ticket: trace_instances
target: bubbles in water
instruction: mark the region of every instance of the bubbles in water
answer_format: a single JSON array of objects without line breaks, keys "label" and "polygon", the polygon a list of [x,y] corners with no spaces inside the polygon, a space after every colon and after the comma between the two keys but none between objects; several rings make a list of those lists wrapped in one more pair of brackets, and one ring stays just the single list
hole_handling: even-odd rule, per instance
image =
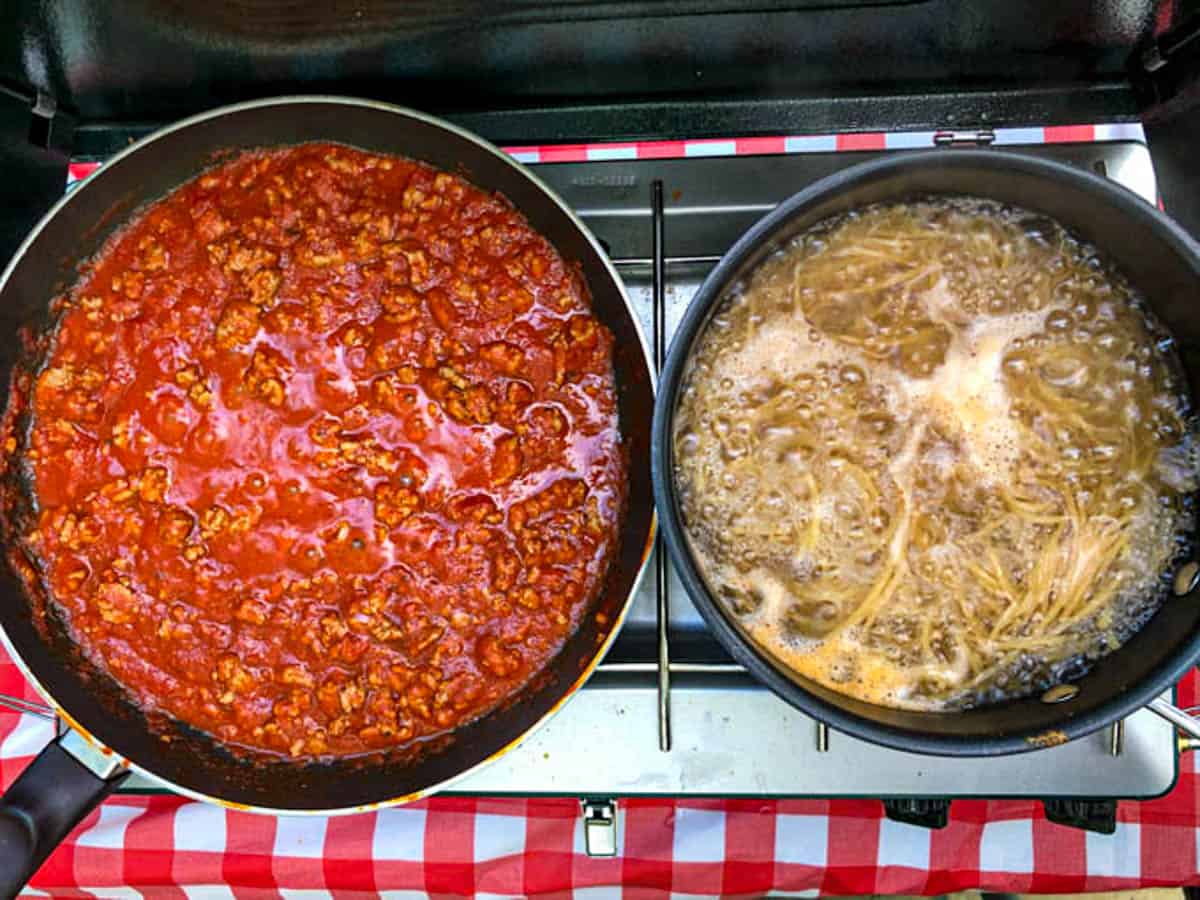
[{"label": "bubbles in water", "polygon": [[1085,668],[1132,633],[1157,608],[1160,574],[1181,551],[1194,512],[1186,494],[1200,487],[1200,459],[1182,414],[1188,407],[1171,341],[1119,277],[1050,219],[981,201],[958,200],[871,208],[820,225],[769,259],[721,310],[697,343],[676,416],[677,479],[690,537],[709,580],[754,636],[808,677],[874,702],[918,708],[958,708],[1038,691]]}]

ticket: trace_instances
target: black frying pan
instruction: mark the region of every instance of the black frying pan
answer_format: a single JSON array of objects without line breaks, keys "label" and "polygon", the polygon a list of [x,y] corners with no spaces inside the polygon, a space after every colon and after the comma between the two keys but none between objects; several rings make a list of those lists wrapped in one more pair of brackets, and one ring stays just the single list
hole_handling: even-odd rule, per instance
[{"label": "black frying pan", "polygon": [[[44,750],[0,801],[0,896],[12,896],[66,833],[132,769],[188,796],[271,813],[349,812],[416,799],[506,751],[554,711],[591,673],[618,631],[647,559],[655,527],[649,475],[649,433],[653,388],[645,343],[620,281],[597,242],[570,209],[526,169],[476,136],[417,112],[370,101],[328,97],[294,97],[251,102],[216,110],[168,127],[122,152],[53,208],[28,237],[0,279],[0,385],[6,394],[17,359],[17,328],[46,318],[48,300],[73,284],[79,263],[97,252],[111,232],[135,211],[196,175],[224,151],[316,141],[336,141],[367,150],[403,155],[462,175],[482,188],[504,194],[570,263],[578,264],[590,290],[595,313],[612,331],[620,420],[629,460],[629,504],[620,547],[594,610],[605,616],[589,616],[549,666],[517,699],[411,758],[365,763],[351,759],[327,764],[245,763],[212,739],[169,723],[150,725],[108,678],[83,660],[66,634],[53,631],[45,638],[33,624],[33,606],[5,561],[0,564],[0,628],[10,653],[71,729]],[[161,740],[165,726],[173,740]]]},{"label": "black frying pan", "polygon": [[960,756],[995,755],[1035,750],[1089,734],[1147,705],[1182,728],[1197,727],[1189,717],[1158,698],[1200,660],[1200,592],[1191,587],[1174,597],[1172,573],[1163,573],[1161,589],[1170,595],[1152,619],[1118,651],[1103,659],[1075,685],[1079,692],[1062,700],[1030,698],[953,713],[910,712],[873,705],[842,695],[797,675],[753,642],[709,589],[688,546],[673,479],[672,419],[691,348],[728,291],[770,254],[823,219],[856,207],[932,194],[959,194],[995,199],[1050,216],[1103,251],[1142,294],[1175,338],[1193,398],[1200,398],[1200,248],[1181,228],[1132,192],[1107,179],[1065,165],[1013,153],[976,150],[938,150],[890,157],[854,166],[819,181],[782,203],[754,226],[734,245],[704,282],[678,327],[661,375],[653,425],[652,463],[656,501],[666,543],[686,589],[710,628],[734,658],[787,701],[821,721],[856,737],[910,752]]}]

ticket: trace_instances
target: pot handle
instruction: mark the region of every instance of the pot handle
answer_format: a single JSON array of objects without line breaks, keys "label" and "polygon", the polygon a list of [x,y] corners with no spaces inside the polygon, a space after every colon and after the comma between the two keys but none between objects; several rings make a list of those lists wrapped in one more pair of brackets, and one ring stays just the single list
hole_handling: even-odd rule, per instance
[{"label": "pot handle", "polygon": [[0,798],[0,897],[15,897],[49,855],[90,811],[96,807],[129,775],[129,771],[116,755],[96,747],[73,730],[68,730],[46,746]]},{"label": "pot handle", "polygon": [[1157,697],[1147,704],[1147,708],[1171,723],[1180,731],[1195,739],[1200,739],[1200,720],[1161,697]]}]

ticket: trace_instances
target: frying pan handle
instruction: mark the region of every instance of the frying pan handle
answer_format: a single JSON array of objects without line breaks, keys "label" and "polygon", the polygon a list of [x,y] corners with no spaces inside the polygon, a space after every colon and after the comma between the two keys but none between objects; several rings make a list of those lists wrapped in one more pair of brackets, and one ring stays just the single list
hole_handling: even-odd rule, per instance
[{"label": "frying pan handle", "polygon": [[0,798],[0,897],[15,897],[51,852],[89,812],[98,806],[130,773],[116,756],[100,750],[73,731],[67,731],[44,749]]},{"label": "frying pan handle", "polygon": [[1185,733],[1194,739],[1200,739],[1200,720],[1166,700],[1159,697],[1150,701],[1146,707],[1174,725],[1179,730]]}]

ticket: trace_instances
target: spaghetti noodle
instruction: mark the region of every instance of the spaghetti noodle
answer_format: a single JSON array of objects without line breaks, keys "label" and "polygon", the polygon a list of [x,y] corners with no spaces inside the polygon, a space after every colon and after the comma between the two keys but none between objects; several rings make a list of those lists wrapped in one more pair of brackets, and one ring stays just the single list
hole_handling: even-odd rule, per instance
[{"label": "spaghetti noodle", "polygon": [[1197,471],[1188,424],[1188,401],[1171,340],[1126,283],[1089,247],[1044,217],[985,201],[946,198],[868,208],[820,224],[769,259],[721,305],[696,345],[675,418],[676,477],[690,540],[707,578],[757,642],[802,675],[868,702],[917,709],[952,709],[1020,696],[1075,675],[1128,638],[1155,609],[1162,575],[1177,554],[1190,521]]}]

